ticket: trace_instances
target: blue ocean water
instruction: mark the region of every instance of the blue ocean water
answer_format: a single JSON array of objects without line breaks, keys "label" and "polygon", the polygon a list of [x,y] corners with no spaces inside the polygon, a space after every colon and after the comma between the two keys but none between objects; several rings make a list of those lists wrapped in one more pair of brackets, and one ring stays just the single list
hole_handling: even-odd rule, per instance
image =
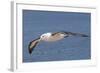
[{"label": "blue ocean water", "polygon": [[90,36],[91,32],[91,14],[89,13],[70,12],[63,12],[49,11],[45,11],[27,10],[23,10],[23,62],[37,62],[48,61],[52,61],[75,60],[82,60],[91,59],[91,43],[90,45],[91,40],[90,37],[71,37],[65,38],[62,40],[55,42],[45,42],[41,41],[35,48],[31,55],[29,54],[28,49],[29,42],[37,38],[42,34],[48,32],[68,31],[73,32],[86,34]]}]

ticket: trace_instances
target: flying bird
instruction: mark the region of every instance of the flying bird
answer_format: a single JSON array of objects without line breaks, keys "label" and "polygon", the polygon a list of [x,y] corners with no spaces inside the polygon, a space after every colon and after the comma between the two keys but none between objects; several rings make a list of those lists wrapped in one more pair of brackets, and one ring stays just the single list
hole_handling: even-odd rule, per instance
[{"label": "flying bird", "polygon": [[84,34],[78,33],[68,32],[62,31],[60,32],[53,32],[55,33],[50,32],[42,34],[40,37],[34,40],[29,43],[28,48],[29,54],[31,54],[34,49],[40,41],[51,42],[53,42],[61,40],[67,37],[74,36],[84,37],[88,37],[89,36]]}]

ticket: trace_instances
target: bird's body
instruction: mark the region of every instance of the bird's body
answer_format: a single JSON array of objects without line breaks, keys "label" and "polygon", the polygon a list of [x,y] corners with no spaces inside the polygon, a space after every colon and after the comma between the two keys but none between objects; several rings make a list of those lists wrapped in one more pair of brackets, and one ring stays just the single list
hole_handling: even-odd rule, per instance
[{"label": "bird's body", "polygon": [[28,48],[30,54],[31,54],[33,50],[40,41],[51,42],[53,42],[58,41],[70,36],[76,36],[85,37],[89,37],[87,35],[78,33],[66,32],[62,31],[64,32],[56,32],[52,33],[50,32],[42,34],[40,37],[30,42]]},{"label": "bird's body", "polygon": [[54,34],[50,33],[46,33],[41,35],[41,40],[48,42],[52,42],[57,41],[62,39],[67,35],[59,33]]}]

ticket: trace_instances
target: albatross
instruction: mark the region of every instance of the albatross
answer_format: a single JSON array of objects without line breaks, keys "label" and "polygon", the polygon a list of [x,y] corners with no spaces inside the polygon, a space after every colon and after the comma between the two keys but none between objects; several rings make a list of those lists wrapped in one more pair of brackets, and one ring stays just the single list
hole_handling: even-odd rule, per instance
[{"label": "albatross", "polygon": [[61,40],[67,37],[74,36],[84,37],[88,37],[88,35],[83,34],[79,33],[67,32],[64,31],[60,32],[50,32],[42,34],[39,38],[36,39],[31,41],[28,46],[28,50],[30,55],[34,49],[40,41],[51,42],[53,42]]}]

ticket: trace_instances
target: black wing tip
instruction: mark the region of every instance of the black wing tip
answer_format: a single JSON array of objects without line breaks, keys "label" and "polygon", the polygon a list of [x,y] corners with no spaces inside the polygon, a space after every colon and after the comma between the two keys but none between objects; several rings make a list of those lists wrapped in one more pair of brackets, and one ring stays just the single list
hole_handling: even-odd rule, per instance
[{"label": "black wing tip", "polygon": [[32,45],[32,40],[29,44],[28,49],[29,54],[33,53],[32,52],[32,48],[30,48],[31,43]]},{"label": "black wing tip", "polygon": [[32,54],[32,51],[30,47],[29,50],[29,54]]},{"label": "black wing tip", "polygon": [[82,35],[82,37],[90,37],[87,35]]}]

